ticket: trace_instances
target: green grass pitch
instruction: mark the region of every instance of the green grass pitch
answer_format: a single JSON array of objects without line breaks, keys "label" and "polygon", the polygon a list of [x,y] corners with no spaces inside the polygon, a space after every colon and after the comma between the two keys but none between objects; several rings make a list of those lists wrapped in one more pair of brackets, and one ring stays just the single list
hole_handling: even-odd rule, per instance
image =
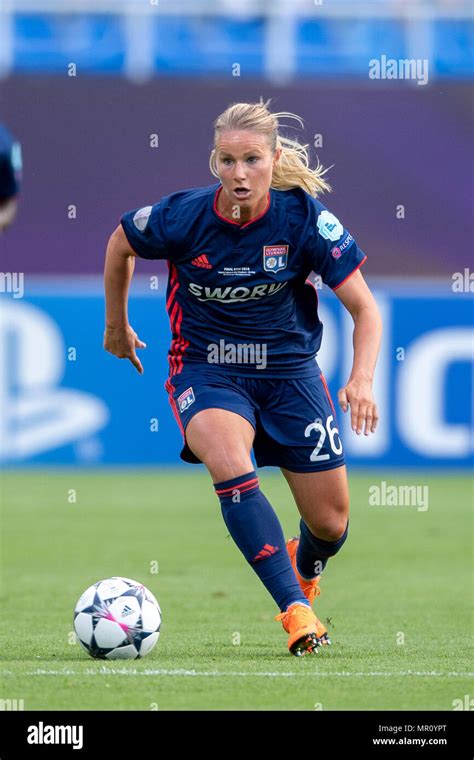
[{"label": "green grass pitch", "polygon": [[[23,700],[24,709],[187,710],[375,710],[452,709],[453,701],[473,692],[470,676],[471,534],[472,487],[467,477],[398,473],[350,474],[351,521],[349,538],[341,553],[327,564],[315,610],[328,625],[333,644],[315,655],[296,658],[288,654],[286,633],[274,618],[278,610],[227,534],[209,477],[201,468],[187,470],[43,471],[11,472],[2,476],[1,639],[0,700]],[[152,653],[142,660],[109,662],[90,659],[71,635],[73,606],[87,585],[116,574],[142,581],[157,595],[163,614],[161,638]],[[412,506],[369,506],[369,487],[384,480],[390,484],[420,484],[429,486],[429,508],[423,512]],[[261,486],[278,513],[287,537],[297,532],[298,514],[283,476],[277,470],[259,470]]]}]

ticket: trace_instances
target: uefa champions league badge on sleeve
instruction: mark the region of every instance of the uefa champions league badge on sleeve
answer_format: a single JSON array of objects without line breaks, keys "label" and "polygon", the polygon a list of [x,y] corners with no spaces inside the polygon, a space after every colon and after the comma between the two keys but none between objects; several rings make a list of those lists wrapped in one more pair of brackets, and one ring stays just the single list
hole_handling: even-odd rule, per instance
[{"label": "uefa champions league badge on sleeve", "polygon": [[317,221],[317,225],[320,235],[325,239],[333,242],[339,239],[342,235],[344,230],[343,226],[337,218],[337,217],[327,210],[323,210],[319,215]]},{"label": "uefa champions league badge on sleeve", "polygon": [[275,273],[286,268],[287,265],[289,245],[275,245],[273,246],[263,246],[263,262],[264,270],[266,271]]},{"label": "uefa champions league badge on sleeve", "polygon": [[141,232],[143,232],[147,224],[152,210],[152,206],[147,206],[138,210],[133,217],[133,222],[136,228]]},{"label": "uefa champions league badge on sleeve", "polygon": [[180,413],[183,413],[195,400],[194,392],[192,386],[179,395],[178,400],[178,405]]},{"label": "uefa champions league badge on sleeve", "polygon": [[345,240],[337,246],[333,247],[330,252],[334,259],[339,259],[344,252],[353,242],[353,238],[351,234],[347,233]]}]

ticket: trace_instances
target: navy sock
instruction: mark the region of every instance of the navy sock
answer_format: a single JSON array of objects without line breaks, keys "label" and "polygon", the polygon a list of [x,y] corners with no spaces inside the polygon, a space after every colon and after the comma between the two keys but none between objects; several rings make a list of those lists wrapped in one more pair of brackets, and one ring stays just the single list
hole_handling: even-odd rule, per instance
[{"label": "navy sock", "polygon": [[310,606],[302,592],[290,562],[281,526],[277,516],[269,502],[260,490],[258,478],[255,471],[213,485],[220,500],[223,518],[232,538],[275,601],[281,611],[285,611],[290,604],[297,602]]},{"label": "navy sock", "polygon": [[335,541],[328,541],[318,538],[312,534],[305,522],[301,518],[300,523],[300,529],[301,533],[296,556],[296,562],[298,571],[302,577],[308,580],[313,578],[321,573],[325,567],[329,558],[335,555],[340,549],[346,540],[348,532],[349,520],[347,523],[346,528],[342,536]]}]

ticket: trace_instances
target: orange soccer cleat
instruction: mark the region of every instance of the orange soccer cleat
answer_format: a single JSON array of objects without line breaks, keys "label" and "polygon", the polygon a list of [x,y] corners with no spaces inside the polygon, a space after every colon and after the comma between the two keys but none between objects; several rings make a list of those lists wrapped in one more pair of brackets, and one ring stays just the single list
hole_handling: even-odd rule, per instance
[{"label": "orange soccer cleat", "polygon": [[318,622],[316,617],[310,607],[298,602],[289,606],[287,610],[275,616],[275,620],[281,620],[284,630],[289,633],[288,644],[288,648],[291,653],[296,656],[302,656],[307,653],[316,653],[320,645],[320,641],[317,634]]},{"label": "orange soccer cleat", "polygon": [[[294,572],[304,595],[312,606],[315,598],[320,595],[321,591],[319,587],[320,575],[311,580],[306,580],[299,574],[296,563],[296,557],[299,541],[299,537],[293,537],[287,541],[286,546]],[[320,640],[320,644],[327,645],[331,644],[326,628],[317,617],[317,635]]]}]

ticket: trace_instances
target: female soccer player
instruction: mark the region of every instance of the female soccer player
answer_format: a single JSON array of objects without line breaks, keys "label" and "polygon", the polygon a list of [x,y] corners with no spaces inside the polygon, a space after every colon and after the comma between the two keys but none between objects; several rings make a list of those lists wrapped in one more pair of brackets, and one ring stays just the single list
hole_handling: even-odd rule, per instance
[{"label": "female soccer player", "polygon": [[[220,181],[210,186],[171,193],[155,204],[125,213],[108,243],[105,268],[106,310],[105,349],[120,358],[128,358],[141,374],[144,370],[135,350],[145,346],[128,322],[127,297],[136,257],[168,260],[167,304],[173,339],[168,354],[170,371],[165,386],[185,444],[180,456],[185,462],[204,462],[211,476],[227,529],[246,559],[278,605],[290,652],[299,656],[329,642],[327,630],[312,610],[324,566],[341,548],[347,537],[349,504],[345,462],[334,406],[315,358],[321,343],[322,325],[318,318],[316,289],[306,280],[313,271],[335,292],[354,320],[352,373],[337,397],[344,412],[350,407],[352,429],[358,434],[375,432],[378,416],[371,388],[381,335],[381,322],[376,304],[359,270],[366,258],[349,232],[315,196],[328,189],[322,166],[310,169],[306,147],[279,134],[279,117],[300,118],[290,112],[270,113],[267,103],[235,103],[217,118],[209,169]],[[261,489],[250,456],[253,447],[257,466],[280,466],[300,512],[300,536],[285,543],[279,520]]]}]

